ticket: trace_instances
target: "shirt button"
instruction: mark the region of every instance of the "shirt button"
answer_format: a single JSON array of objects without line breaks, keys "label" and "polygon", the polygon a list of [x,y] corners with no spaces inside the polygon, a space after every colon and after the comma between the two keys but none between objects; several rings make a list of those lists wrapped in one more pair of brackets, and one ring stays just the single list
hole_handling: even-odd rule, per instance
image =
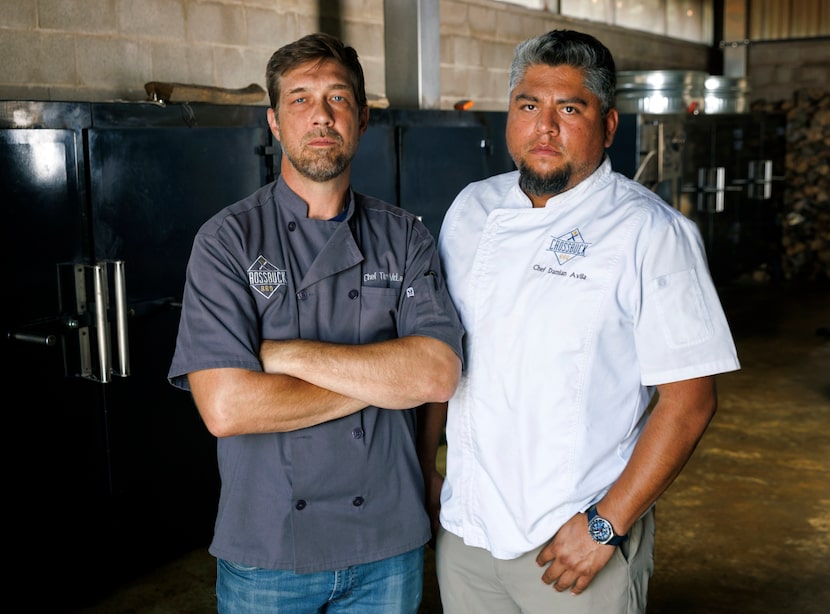
[{"label": "shirt button", "polygon": [[295,509],[299,510],[299,511],[303,510],[306,506],[307,504],[305,500],[298,500],[295,505]]},{"label": "shirt button", "polygon": [[293,221],[292,221],[288,223],[288,230],[292,232],[296,229],[296,223]]},{"label": "shirt button", "polygon": [[349,292],[349,294],[348,295],[350,299],[355,299],[359,296],[359,292],[357,290],[353,289]]},{"label": "shirt button", "polygon": [[357,427],[352,430],[352,437],[355,439],[360,439],[363,437],[364,433],[363,429],[359,427]]},{"label": "shirt button", "polygon": [[352,502],[353,506],[357,507],[361,506],[364,502],[364,498],[360,496],[354,498]]},{"label": "shirt button", "polygon": [[308,298],[309,294],[307,290],[302,290],[297,293],[297,296],[299,300],[305,300]]}]

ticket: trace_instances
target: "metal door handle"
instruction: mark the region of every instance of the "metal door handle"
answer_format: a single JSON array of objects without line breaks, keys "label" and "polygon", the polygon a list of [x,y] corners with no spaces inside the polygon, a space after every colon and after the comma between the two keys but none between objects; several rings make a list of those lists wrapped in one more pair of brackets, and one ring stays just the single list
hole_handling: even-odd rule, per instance
[{"label": "metal door handle", "polygon": [[48,346],[53,346],[57,344],[57,336],[53,334],[41,334],[12,331],[8,333],[8,338],[18,341],[33,343]]},{"label": "metal door handle", "polygon": [[118,344],[118,370],[117,375],[125,377],[130,375],[129,345],[127,321],[126,283],[125,272],[125,261],[114,261],[115,305],[116,327],[116,336]]},{"label": "metal door handle", "polygon": [[106,264],[99,263],[92,266],[96,334],[99,362],[99,382],[106,383],[111,382],[111,352],[109,324],[107,318],[108,293]]}]

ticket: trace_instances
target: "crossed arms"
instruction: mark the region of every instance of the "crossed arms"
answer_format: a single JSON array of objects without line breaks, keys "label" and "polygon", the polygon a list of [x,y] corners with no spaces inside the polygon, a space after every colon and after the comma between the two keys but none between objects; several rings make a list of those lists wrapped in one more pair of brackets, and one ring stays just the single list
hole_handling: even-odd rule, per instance
[{"label": "crossed arms", "polygon": [[188,378],[192,394],[201,416],[211,434],[221,437],[245,434],[296,430],[352,414],[370,405],[390,409],[409,409],[426,403],[447,401],[456,389],[461,371],[461,361],[449,345],[436,339],[423,336],[409,336],[361,345],[349,345],[299,339],[263,342],[260,351],[264,372],[235,368],[208,369],[189,373]]}]

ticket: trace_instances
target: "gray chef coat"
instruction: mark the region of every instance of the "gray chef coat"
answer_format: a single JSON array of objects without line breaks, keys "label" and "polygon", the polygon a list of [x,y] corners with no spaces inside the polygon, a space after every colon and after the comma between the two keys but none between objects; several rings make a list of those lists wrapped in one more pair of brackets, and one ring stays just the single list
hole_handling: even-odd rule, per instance
[{"label": "gray chef coat", "polygon": [[[348,344],[361,344],[411,335],[429,336],[445,342],[461,357],[462,328],[444,284],[435,243],[426,227],[411,212],[351,191],[345,222],[307,218],[307,205],[280,179],[221,211],[204,224],[195,238],[188,268],[176,349],[168,375],[171,384],[188,390],[186,373],[204,369],[233,367],[262,371],[258,353],[261,339],[309,339]],[[211,555],[247,565],[304,572],[336,569],[393,556],[423,545],[431,536],[424,504],[423,481],[414,445],[416,410],[387,410],[369,406],[356,414],[293,432],[244,435],[218,439],[218,461],[222,485]]]}]

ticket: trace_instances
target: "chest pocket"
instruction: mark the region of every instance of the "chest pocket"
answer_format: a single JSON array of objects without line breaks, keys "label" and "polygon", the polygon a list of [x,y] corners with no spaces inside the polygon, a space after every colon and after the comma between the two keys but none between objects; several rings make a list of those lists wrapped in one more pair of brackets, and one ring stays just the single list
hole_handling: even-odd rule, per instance
[{"label": "chest pocket", "polygon": [[398,337],[397,320],[401,289],[397,288],[361,286],[360,331],[360,343],[369,343]]}]

